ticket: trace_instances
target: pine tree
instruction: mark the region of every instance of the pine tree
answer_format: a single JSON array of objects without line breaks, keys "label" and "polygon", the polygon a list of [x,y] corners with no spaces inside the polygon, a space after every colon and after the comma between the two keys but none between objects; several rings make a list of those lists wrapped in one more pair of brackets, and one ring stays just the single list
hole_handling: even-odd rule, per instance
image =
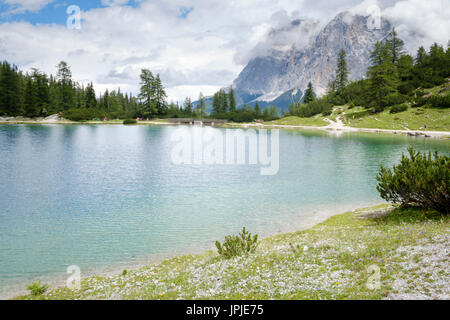
[{"label": "pine tree", "polygon": [[68,65],[65,61],[61,61],[57,66],[58,70],[57,77],[59,88],[59,105],[64,111],[74,106],[74,94],[72,84],[72,74]]},{"label": "pine tree", "polygon": [[404,53],[404,41],[399,38],[398,37],[394,27],[390,33],[389,33],[387,42],[389,43],[391,53],[392,61],[393,64],[397,64],[399,60]]},{"label": "pine tree", "polygon": [[417,54],[415,59],[415,63],[418,65],[424,64],[427,58],[427,53],[424,47],[422,46],[418,48]]},{"label": "pine tree", "polygon": [[109,99],[109,92],[107,88],[104,94],[103,99],[101,97],[100,100],[103,101],[102,105],[102,109],[103,108],[107,110],[109,110],[109,104],[110,106]]},{"label": "pine tree", "polygon": [[143,110],[146,116],[151,116],[157,113],[156,107],[154,102],[155,100],[155,89],[153,86],[155,82],[155,79],[151,71],[147,69],[142,69],[140,77],[141,81],[140,83],[141,85],[139,97],[142,103]]},{"label": "pine tree", "polygon": [[89,108],[95,108],[97,107],[97,103],[95,91],[93,87],[93,86],[92,82],[88,84],[86,88],[86,107]]},{"label": "pine tree", "polygon": [[378,42],[375,44],[375,48],[371,54],[371,66],[368,71],[368,76],[370,80],[370,94],[373,100],[382,111],[387,104],[387,96],[397,92],[398,78],[397,70],[392,61],[391,49],[389,42]]},{"label": "pine tree", "polygon": [[220,110],[221,113],[225,113],[228,112],[229,108],[228,101],[228,97],[224,90],[221,89],[219,92],[219,96]]},{"label": "pine tree", "polygon": [[346,51],[343,49],[339,51],[338,58],[336,73],[335,82],[335,89],[338,94],[341,94],[343,90],[348,83],[348,69],[346,59]]},{"label": "pine tree", "polygon": [[310,81],[304,95],[304,103],[308,103],[314,101],[315,99],[315,97],[312,84]]},{"label": "pine tree", "polygon": [[4,61],[4,62],[0,64],[0,114],[10,115],[13,116],[17,116],[22,113],[21,98],[20,81],[16,66],[11,66],[8,62]]},{"label": "pine tree", "polygon": [[212,112],[218,114],[216,113],[220,113],[221,108],[220,101],[219,92],[216,92],[213,96],[212,108]]},{"label": "pine tree", "polygon": [[234,94],[234,90],[231,86],[228,94],[229,110],[231,112],[237,111],[236,110],[236,102]]},{"label": "pine tree", "polygon": [[191,114],[193,110],[193,105],[190,97],[186,97],[184,103],[184,109],[187,114]]},{"label": "pine tree", "polygon": [[42,114],[47,116],[50,103],[50,99],[49,84],[47,76],[43,73],[41,73],[37,68],[32,68],[32,72],[31,76],[34,84],[36,92],[36,98],[37,108],[39,109],[39,113],[43,113]]},{"label": "pine tree", "polygon": [[152,86],[153,86],[155,94],[154,101],[155,101],[155,105],[157,112],[158,115],[163,115],[167,114],[167,110],[166,101],[167,95],[163,87],[159,74],[157,74]]},{"label": "pine tree", "polygon": [[26,82],[25,92],[24,103],[24,115],[28,117],[35,117],[39,115],[40,113],[39,107],[37,103],[37,93],[36,88],[31,77],[27,77]]},{"label": "pine tree", "polygon": [[255,118],[261,117],[261,111],[258,101],[256,101],[254,111],[255,109]]}]

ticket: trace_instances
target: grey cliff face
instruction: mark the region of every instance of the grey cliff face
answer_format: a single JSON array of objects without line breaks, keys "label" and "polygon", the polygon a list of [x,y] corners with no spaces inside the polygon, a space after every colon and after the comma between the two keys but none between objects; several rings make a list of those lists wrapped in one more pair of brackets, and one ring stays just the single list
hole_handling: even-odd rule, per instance
[{"label": "grey cliff face", "polygon": [[368,17],[341,13],[328,23],[307,46],[300,50],[293,47],[289,50],[283,51],[272,49],[269,55],[252,59],[242,71],[234,83],[237,92],[244,96],[259,96],[263,100],[270,100],[291,89],[299,89],[304,91],[309,81],[311,81],[317,94],[321,95],[325,93],[328,84],[334,77],[339,50],[344,49],[347,53],[347,62],[349,70],[349,80],[356,80],[364,77],[370,62],[370,54],[376,42],[385,38],[388,34],[391,28],[388,21],[382,19],[381,29],[369,29],[367,25]]}]

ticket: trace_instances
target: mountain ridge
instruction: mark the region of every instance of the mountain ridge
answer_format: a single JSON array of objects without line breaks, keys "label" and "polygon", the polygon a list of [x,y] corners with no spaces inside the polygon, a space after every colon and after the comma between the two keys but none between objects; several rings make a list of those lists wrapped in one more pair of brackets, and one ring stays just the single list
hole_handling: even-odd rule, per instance
[{"label": "mountain ridge", "polygon": [[306,89],[308,82],[312,82],[316,94],[320,96],[325,93],[328,84],[333,78],[336,67],[338,52],[343,48],[347,53],[347,62],[349,70],[349,80],[356,80],[364,78],[370,62],[370,54],[376,41],[386,38],[391,28],[391,24],[385,19],[381,19],[381,29],[368,28],[369,17],[352,14],[348,12],[341,12],[325,25],[316,36],[314,36],[308,45],[301,49],[297,49],[293,44],[290,50],[271,49],[268,55],[252,58],[234,81],[233,86],[237,95],[243,104],[250,104],[258,101],[268,105],[273,104],[281,111],[287,110],[289,103],[276,104],[272,103],[287,92],[298,90],[302,92]]}]

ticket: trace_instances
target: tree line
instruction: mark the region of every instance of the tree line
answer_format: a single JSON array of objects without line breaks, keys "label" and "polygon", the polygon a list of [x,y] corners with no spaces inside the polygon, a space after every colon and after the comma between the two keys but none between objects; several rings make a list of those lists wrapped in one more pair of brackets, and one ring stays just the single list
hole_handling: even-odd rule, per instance
[{"label": "tree line", "polygon": [[247,105],[237,110],[233,87],[226,92],[222,89],[213,95],[212,112],[208,116],[206,98],[201,92],[196,104],[188,96],[182,104],[167,101],[167,95],[159,74],[154,74],[150,69],[142,69],[140,76],[140,92],[136,97],[131,94],[121,92],[120,88],[112,91],[106,90],[97,95],[91,81],[85,86],[73,80],[71,70],[68,64],[62,60],[58,65],[56,76],[48,75],[34,68],[30,72],[24,73],[14,65],[5,61],[0,64],[0,116],[44,117],[54,114],[61,113],[63,117],[71,120],[78,121],[109,118],[114,119],[141,118],[145,119],[160,118],[174,118],[189,117],[193,118],[212,117],[240,122],[258,119],[270,120],[279,117],[275,107],[260,109],[257,102],[254,109]]},{"label": "tree line", "polygon": [[406,53],[404,47],[404,42],[393,28],[386,39],[377,42],[371,52],[370,59],[370,66],[367,71],[366,79],[351,82],[348,78],[349,73],[345,50],[341,50],[338,55],[338,59],[334,79],[328,83],[327,94],[319,99],[315,96],[311,82],[304,95],[297,103],[289,106],[289,114],[304,117],[309,117],[317,114],[330,115],[333,105],[363,106],[375,112],[380,112],[389,107],[395,110],[405,110],[409,103],[413,106],[421,106],[425,104],[435,107],[450,107],[450,95],[444,96],[436,96],[428,99],[423,98],[424,94],[423,89],[431,88],[447,82],[447,78],[450,77],[450,40],[446,49],[441,45],[434,43],[427,52],[422,45],[414,57]]},{"label": "tree line", "polygon": [[4,60],[0,65],[0,115],[7,116],[43,117],[61,112],[66,116],[75,120],[87,120],[95,117],[102,118],[106,116],[113,117],[125,117],[133,115],[138,111],[140,103],[132,94],[124,93],[119,90],[106,91],[97,96],[94,89],[92,82],[85,86],[73,80],[70,68],[66,62],[62,61],[58,64],[56,76],[48,75],[33,67],[30,72],[24,73],[15,66]]}]

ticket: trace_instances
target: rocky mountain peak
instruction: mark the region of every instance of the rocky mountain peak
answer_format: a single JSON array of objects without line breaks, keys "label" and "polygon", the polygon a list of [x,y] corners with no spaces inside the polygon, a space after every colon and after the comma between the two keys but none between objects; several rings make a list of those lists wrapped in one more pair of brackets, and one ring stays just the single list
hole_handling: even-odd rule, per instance
[{"label": "rocky mountain peak", "polygon": [[[333,79],[339,51],[343,48],[347,53],[347,59],[350,80],[355,80],[364,77],[370,62],[370,53],[373,49],[374,44],[387,36],[391,28],[390,22],[382,20],[380,29],[368,28],[368,17],[353,15],[348,12],[342,12],[336,16],[310,41],[301,49],[297,49],[294,42],[289,50],[281,50],[274,48],[266,55],[253,58],[242,71],[234,82],[235,91],[241,96],[244,103],[259,100],[268,102],[288,91],[297,89],[304,91],[311,80],[317,94],[320,95],[325,94],[328,82]],[[284,105],[279,109],[285,109]],[[300,24],[301,20],[295,23]]]}]

